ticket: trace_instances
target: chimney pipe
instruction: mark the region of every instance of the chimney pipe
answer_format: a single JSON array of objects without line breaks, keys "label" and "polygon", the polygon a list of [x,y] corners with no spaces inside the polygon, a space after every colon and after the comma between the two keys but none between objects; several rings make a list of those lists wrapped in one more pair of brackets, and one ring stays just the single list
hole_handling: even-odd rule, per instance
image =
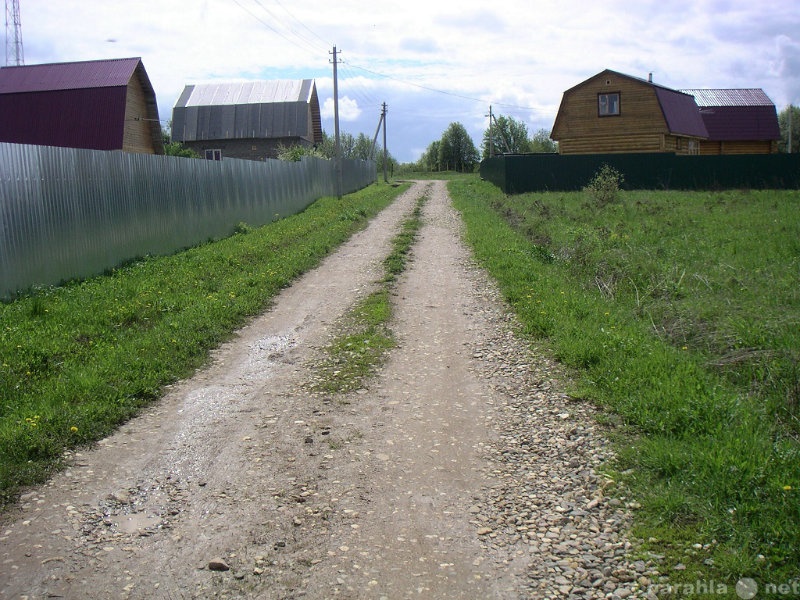
[{"label": "chimney pipe", "polygon": [[651,71],[648,76],[648,82],[651,83],[653,82],[653,74]]}]

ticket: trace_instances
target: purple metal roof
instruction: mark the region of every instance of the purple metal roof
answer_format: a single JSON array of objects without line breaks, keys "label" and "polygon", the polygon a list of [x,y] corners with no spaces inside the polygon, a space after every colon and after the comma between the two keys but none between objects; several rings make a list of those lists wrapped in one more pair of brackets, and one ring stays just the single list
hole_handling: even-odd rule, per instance
[{"label": "purple metal roof", "polygon": [[47,64],[0,68],[0,94],[9,93],[50,91],[92,88],[126,86],[140,62],[141,58],[126,58],[80,62]]},{"label": "purple metal roof", "polygon": [[691,95],[685,94],[662,86],[654,85],[654,89],[670,132],[676,134],[708,138],[707,130],[694,99]]},{"label": "purple metal roof", "polygon": [[147,114],[141,115],[151,123],[153,143],[157,153],[161,147],[161,134],[154,91],[139,57],[123,59],[103,60],[0,68],[0,141],[15,143],[108,150],[117,150],[123,147],[128,84],[135,77],[142,85],[147,103]]},{"label": "purple metal roof", "polygon": [[775,106],[720,106],[701,108],[700,112],[709,133],[709,139],[713,141],[750,141],[779,140],[781,136]]},{"label": "purple metal roof", "polygon": [[700,114],[709,133],[709,141],[759,141],[780,139],[780,132],[776,108],[767,95],[760,89],[694,89],[684,91],[693,95],[700,108]]}]

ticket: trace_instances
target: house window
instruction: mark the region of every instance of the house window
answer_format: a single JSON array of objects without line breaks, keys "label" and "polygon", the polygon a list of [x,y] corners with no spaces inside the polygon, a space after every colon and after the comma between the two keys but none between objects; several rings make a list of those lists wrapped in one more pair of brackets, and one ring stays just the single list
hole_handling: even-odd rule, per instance
[{"label": "house window", "polygon": [[222,161],[222,151],[219,149],[205,149],[205,159],[209,160]]},{"label": "house window", "polygon": [[620,113],[620,94],[616,92],[614,93],[604,93],[598,94],[598,115],[602,117],[605,116],[618,116]]}]

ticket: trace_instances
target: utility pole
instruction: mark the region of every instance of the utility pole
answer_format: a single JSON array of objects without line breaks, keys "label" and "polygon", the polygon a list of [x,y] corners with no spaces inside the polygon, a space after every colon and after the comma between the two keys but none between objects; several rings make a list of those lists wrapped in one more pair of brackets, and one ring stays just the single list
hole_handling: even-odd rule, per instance
[{"label": "utility pole", "polygon": [[381,130],[381,126],[383,126],[383,143],[384,161],[383,159],[384,167],[383,169],[384,173],[384,181],[388,183],[386,168],[387,168],[387,160],[386,135],[386,122],[387,106],[385,102],[382,105],[382,109],[378,125],[374,135],[370,152],[370,158],[372,159],[375,154],[375,148],[378,135]]},{"label": "utility pole", "polygon": [[336,46],[334,45],[332,50],[333,76],[334,112],[335,157],[334,160],[334,168],[336,179],[336,190],[337,198],[341,198],[343,186],[342,183],[342,161],[339,124],[338,97],[338,82],[337,67],[338,63]]},{"label": "utility pole", "polygon": [[5,66],[20,66],[24,65],[24,53],[22,39],[19,0],[7,0],[5,1],[6,55]]},{"label": "utility pole", "polygon": [[488,118],[489,116],[489,156],[490,158],[494,156],[493,131],[493,126],[492,121],[493,117],[492,112],[492,107],[490,104]]},{"label": "utility pole", "polygon": [[382,117],[381,117],[383,124],[383,149],[384,153],[383,162],[383,168],[384,182],[388,184],[387,171],[388,158],[387,143],[386,120],[387,110],[387,106],[385,102],[382,105]]}]

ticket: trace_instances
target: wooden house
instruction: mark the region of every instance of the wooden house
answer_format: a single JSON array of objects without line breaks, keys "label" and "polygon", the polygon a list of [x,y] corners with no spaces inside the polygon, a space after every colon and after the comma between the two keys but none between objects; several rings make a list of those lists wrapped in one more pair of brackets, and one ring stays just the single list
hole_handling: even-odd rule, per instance
[{"label": "wooden house", "polygon": [[768,154],[778,152],[778,143],[780,139],[780,131],[776,107],[762,89],[688,89],[682,91],[694,97],[708,133],[708,138],[700,142],[699,153],[705,155],[736,154]]},{"label": "wooden house", "polygon": [[320,109],[315,82],[310,79],[298,80],[257,81],[233,83],[218,83],[186,86],[173,109],[172,139],[192,148],[207,159],[218,160],[228,157],[255,160],[277,157],[281,147],[300,145],[312,147],[323,141]]},{"label": "wooden house", "polygon": [[140,58],[121,59],[6,67],[0,69],[0,141],[24,144],[105,150],[119,150],[139,153],[164,154],[164,148],[155,93]]},{"label": "wooden house", "polygon": [[646,80],[609,70],[605,70],[564,92],[551,135],[552,139],[558,141],[560,154],[633,153],[658,153],[699,154],[700,143],[709,136],[693,96]]}]

